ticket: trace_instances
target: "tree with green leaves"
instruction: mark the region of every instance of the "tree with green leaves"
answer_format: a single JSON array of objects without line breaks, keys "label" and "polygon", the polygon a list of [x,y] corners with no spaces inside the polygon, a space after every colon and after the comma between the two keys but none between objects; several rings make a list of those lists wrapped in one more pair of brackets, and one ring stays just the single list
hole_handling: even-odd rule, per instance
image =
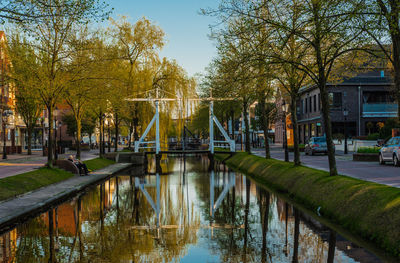
[{"label": "tree with green leaves", "polygon": [[[327,141],[329,166],[331,175],[337,175],[336,163],[331,128],[329,102],[327,84],[332,78],[333,72],[338,62],[346,55],[361,48],[365,43],[363,37],[363,31],[355,26],[355,16],[357,13],[359,5],[353,5],[346,1],[309,0],[303,1],[290,0],[276,1],[255,1],[232,0],[228,1],[223,1],[215,13],[224,14],[225,17],[232,16],[243,16],[259,20],[263,26],[271,28],[279,34],[289,36],[288,40],[293,36],[304,45],[306,51],[305,58],[307,59],[300,60],[288,57],[281,62],[289,64],[306,73],[311,82],[319,88],[321,96],[322,112],[323,123]],[[262,7],[266,9],[267,16],[263,15],[257,16],[257,10]],[[301,25],[296,27],[291,26],[294,18],[291,14],[296,14],[297,25]]]},{"label": "tree with green leaves", "polygon": [[28,23],[24,21],[17,22],[20,27],[30,38],[30,44],[35,50],[37,67],[33,69],[32,73],[41,84],[38,89],[38,93],[47,110],[49,124],[48,143],[48,156],[47,165],[51,167],[53,164],[53,139],[52,135],[53,131],[53,127],[51,124],[53,120],[53,111],[56,105],[63,97],[69,78],[65,67],[68,62],[70,50],[68,45],[68,41],[71,37],[75,25],[80,24],[84,24],[96,18],[108,15],[102,11],[98,10],[98,0],[86,0],[82,1],[70,0],[65,1],[53,0],[48,1],[33,1],[29,2],[36,15],[41,19],[34,19]]},{"label": "tree with green leaves", "polygon": [[28,141],[28,155],[32,155],[32,134],[43,108],[42,102],[38,92],[38,88],[40,84],[31,72],[37,65],[35,51],[28,44],[25,40],[21,40],[20,36],[17,34],[11,36],[8,47],[7,52],[12,62],[8,78],[12,84],[14,90],[16,101],[16,110],[21,116],[26,126],[27,137]]},{"label": "tree with green leaves", "polygon": [[[117,48],[117,59],[121,61],[119,64],[120,68],[119,73],[120,83],[114,83],[114,87],[121,92],[115,92],[110,99],[114,118],[116,139],[118,139],[119,133],[119,125],[124,119],[132,129],[136,129],[138,122],[138,103],[125,101],[125,98],[135,96],[141,91],[139,89],[140,83],[136,82],[139,78],[137,74],[140,74],[140,67],[157,57],[157,52],[164,46],[164,33],[162,29],[154,24],[149,20],[145,18],[140,19],[134,24],[129,23],[124,16],[119,20],[110,20],[111,24],[110,33],[113,43]],[[116,142],[115,152],[118,146]]]}]

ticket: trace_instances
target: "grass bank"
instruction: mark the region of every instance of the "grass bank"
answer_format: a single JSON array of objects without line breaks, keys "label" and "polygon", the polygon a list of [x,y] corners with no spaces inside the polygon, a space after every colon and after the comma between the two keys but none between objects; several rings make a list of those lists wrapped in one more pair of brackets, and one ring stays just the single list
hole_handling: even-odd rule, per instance
[{"label": "grass bank", "polygon": [[[378,246],[396,256],[400,256],[400,189],[388,186],[361,180],[345,176],[329,176],[328,172],[302,166],[296,167],[289,163],[273,159],[267,160],[263,158],[243,153],[238,153],[226,161],[229,166],[242,172],[252,177],[257,181],[287,194],[297,202],[314,211],[320,206],[320,212],[323,216],[362,237],[373,242]],[[223,154],[216,158],[225,158]]]},{"label": "grass bank", "polygon": [[[57,168],[51,168],[43,167],[36,170],[21,174],[0,179],[0,201],[12,198],[19,195],[65,180],[67,180],[75,175],[71,173]],[[105,167],[115,163],[114,161],[106,159],[100,158],[95,158],[84,162],[90,170],[94,171]]]},{"label": "grass bank", "polygon": [[115,164],[115,161],[103,158],[97,158],[89,160],[83,162],[87,165],[88,169],[92,170],[92,171],[101,169],[110,165]]},{"label": "grass bank", "polygon": [[0,200],[5,200],[42,187],[68,179],[74,176],[72,173],[60,169],[54,168],[48,168],[44,167],[36,170],[21,174],[0,179]]}]

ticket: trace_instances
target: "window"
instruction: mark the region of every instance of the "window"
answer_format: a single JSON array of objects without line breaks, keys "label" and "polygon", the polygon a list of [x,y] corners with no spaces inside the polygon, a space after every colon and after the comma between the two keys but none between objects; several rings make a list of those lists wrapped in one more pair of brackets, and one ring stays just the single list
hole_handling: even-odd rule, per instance
[{"label": "window", "polygon": [[329,104],[332,109],[337,109],[342,107],[342,93],[340,92],[331,92],[328,94],[329,98]]},{"label": "window", "polygon": [[312,97],[309,97],[309,111],[311,114],[312,110]]},{"label": "window", "polygon": [[305,101],[305,113],[307,113],[308,109],[308,100],[306,97],[304,101]]},{"label": "window", "polygon": [[317,110],[316,100],[316,96],[315,94],[313,98],[314,102],[313,100],[314,106],[314,112],[318,111]]},{"label": "window", "polygon": [[300,106],[299,113],[301,114],[305,113],[303,111],[303,106],[304,108],[303,104],[304,102],[302,99],[300,102]]}]

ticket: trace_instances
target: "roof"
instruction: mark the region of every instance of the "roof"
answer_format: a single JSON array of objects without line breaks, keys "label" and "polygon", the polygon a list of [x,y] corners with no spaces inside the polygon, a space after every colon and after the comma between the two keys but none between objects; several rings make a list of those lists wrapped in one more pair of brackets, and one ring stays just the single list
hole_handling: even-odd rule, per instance
[{"label": "roof", "polygon": [[[327,86],[351,86],[358,85],[362,86],[375,85],[388,86],[393,84],[393,79],[389,71],[384,70],[382,74],[382,70],[373,70],[367,72],[359,73],[357,76],[343,79],[343,81],[339,83],[327,83]],[[317,88],[317,84],[311,84],[301,88],[298,92],[303,93],[313,89]]]}]

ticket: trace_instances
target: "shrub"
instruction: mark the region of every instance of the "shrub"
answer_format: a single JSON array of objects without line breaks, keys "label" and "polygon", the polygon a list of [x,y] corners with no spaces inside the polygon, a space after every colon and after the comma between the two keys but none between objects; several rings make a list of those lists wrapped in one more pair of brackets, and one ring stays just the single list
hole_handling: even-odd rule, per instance
[{"label": "shrub", "polygon": [[374,146],[375,147],[361,147],[357,149],[357,153],[379,153],[379,151],[381,148],[382,147],[378,147]]}]

